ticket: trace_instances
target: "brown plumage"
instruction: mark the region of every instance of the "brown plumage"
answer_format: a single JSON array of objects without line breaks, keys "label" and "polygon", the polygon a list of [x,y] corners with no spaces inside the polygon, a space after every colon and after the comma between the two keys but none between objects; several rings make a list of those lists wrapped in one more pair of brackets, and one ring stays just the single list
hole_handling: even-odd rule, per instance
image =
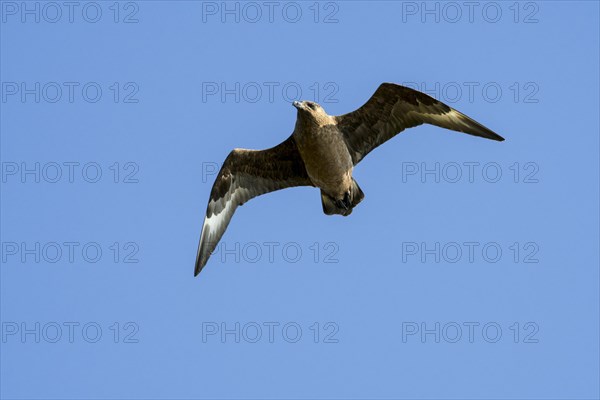
[{"label": "brown plumage", "polygon": [[326,214],[349,215],[354,207],[364,198],[364,194],[352,176],[352,169],[371,151],[405,129],[426,123],[476,136],[499,141],[503,138],[465,115],[423,93],[398,85],[384,82],[362,107],[350,113],[339,116],[329,116],[318,103],[306,101],[293,103],[298,110],[296,126],[292,135],[279,145],[267,150],[253,150],[235,149],[227,157],[212,188],[204,222],[196,259],[195,276],[204,267],[226,229],[236,208],[256,196],[289,187],[300,186],[312,186],[320,188],[323,209]]}]

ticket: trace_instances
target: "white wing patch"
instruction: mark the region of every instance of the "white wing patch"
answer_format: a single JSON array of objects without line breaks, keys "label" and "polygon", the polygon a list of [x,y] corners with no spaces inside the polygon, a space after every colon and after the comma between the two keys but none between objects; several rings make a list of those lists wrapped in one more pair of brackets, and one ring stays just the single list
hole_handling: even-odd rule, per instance
[{"label": "white wing patch", "polygon": [[[230,192],[229,192],[223,209],[218,214],[215,210],[217,202],[211,199],[208,206],[211,216],[209,217],[205,217],[203,225],[202,234],[197,253],[197,259],[202,252],[202,249],[207,248],[209,252],[205,252],[208,258],[216,246],[227,227],[239,203],[239,191],[248,191],[239,187]],[[222,201],[225,199],[221,198],[216,201]]]},{"label": "white wing patch", "polygon": [[462,114],[453,109],[450,110],[450,111],[444,114],[426,114],[426,119],[437,122],[437,125],[446,124],[446,125],[451,124],[458,128],[462,127],[467,128],[470,126],[467,122]]}]

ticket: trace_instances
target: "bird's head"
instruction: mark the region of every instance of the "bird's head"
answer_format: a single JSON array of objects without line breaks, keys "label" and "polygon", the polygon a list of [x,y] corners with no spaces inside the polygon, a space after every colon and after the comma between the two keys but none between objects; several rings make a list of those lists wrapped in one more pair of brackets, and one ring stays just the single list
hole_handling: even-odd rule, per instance
[{"label": "bird's head", "polygon": [[318,103],[310,101],[295,101],[291,104],[298,110],[298,119],[303,120],[309,122],[317,123],[319,125],[325,125],[331,123],[331,117],[325,111]]}]

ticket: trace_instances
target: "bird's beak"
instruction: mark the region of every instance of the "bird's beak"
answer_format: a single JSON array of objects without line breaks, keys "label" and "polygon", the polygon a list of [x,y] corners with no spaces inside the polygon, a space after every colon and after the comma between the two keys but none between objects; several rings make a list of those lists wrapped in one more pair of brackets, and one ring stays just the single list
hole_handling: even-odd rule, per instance
[{"label": "bird's beak", "polygon": [[292,105],[296,108],[299,109],[303,108],[302,106],[302,102],[297,101],[293,101]]}]

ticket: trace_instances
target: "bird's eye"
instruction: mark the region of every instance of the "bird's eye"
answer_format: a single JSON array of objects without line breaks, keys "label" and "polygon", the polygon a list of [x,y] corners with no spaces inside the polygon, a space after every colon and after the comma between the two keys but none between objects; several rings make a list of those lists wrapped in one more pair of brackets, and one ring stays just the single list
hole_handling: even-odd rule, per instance
[{"label": "bird's eye", "polygon": [[314,110],[316,107],[314,103],[307,103],[308,107]]}]

